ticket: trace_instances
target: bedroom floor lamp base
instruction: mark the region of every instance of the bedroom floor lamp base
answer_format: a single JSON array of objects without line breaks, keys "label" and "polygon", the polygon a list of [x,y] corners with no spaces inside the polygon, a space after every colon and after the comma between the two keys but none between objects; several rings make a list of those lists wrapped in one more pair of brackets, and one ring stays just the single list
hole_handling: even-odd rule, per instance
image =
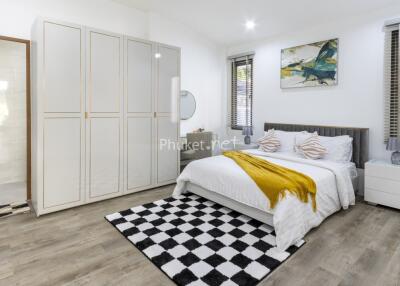
[{"label": "bedroom floor lamp base", "polygon": [[399,165],[400,165],[400,139],[396,137],[390,137],[387,144],[387,150],[390,151],[394,151],[392,154],[391,158],[392,164]]},{"label": "bedroom floor lamp base", "polygon": [[400,165],[400,152],[398,151],[394,152],[393,151],[391,158],[392,164],[399,165]]},{"label": "bedroom floor lamp base", "polygon": [[249,136],[253,135],[253,133],[252,126],[243,126],[242,133],[242,135],[245,135],[244,139],[244,143],[247,144],[247,145],[251,143],[251,137]]}]

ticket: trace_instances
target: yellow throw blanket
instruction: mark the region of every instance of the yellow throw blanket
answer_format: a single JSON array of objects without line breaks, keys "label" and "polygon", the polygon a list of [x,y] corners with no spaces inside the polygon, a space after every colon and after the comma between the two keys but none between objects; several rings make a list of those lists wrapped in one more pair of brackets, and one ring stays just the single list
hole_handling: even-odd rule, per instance
[{"label": "yellow throw blanket", "polygon": [[245,153],[237,151],[228,151],[223,153],[223,155],[235,161],[254,181],[261,190],[269,199],[271,210],[275,207],[279,200],[285,197],[287,191],[294,195],[300,200],[305,203],[308,203],[310,195],[314,212],[316,211],[316,185],[312,178],[296,171],[289,169]]}]

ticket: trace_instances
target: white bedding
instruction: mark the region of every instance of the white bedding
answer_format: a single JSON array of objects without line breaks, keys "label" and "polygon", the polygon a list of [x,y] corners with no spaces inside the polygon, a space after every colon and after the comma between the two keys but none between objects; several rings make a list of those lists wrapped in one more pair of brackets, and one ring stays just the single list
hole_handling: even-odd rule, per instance
[{"label": "white bedding", "polygon": [[244,151],[280,165],[298,171],[311,177],[317,185],[317,212],[312,211],[311,203],[305,204],[292,195],[288,195],[278,203],[274,209],[270,209],[269,201],[251,178],[232,160],[224,156],[217,156],[194,161],[188,165],[177,179],[177,185],[172,195],[177,196],[186,192],[186,183],[190,182],[244,204],[272,214],[278,248],[284,250],[302,239],[307,232],[318,225],[327,217],[342,208],[346,209],[355,203],[355,196],[348,165],[324,160],[311,160],[300,158],[292,153],[268,153],[258,150],[247,150]]}]

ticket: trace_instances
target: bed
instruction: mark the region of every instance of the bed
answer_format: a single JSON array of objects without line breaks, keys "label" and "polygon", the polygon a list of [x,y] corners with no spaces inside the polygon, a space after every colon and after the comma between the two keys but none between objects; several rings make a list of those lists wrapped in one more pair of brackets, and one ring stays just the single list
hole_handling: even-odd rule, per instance
[{"label": "bed", "polygon": [[317,185],[317,212],[313,211],[311,203],[305,204],[293,196],[288,195],[278,203],[274,209],[269,208],[269,201],[250,177],[232,160],[224,156],[216,156],[192,162],[185,169],[179,177],[174,192],[174,197],[183,193],[190,192],[213,201],[256,219],[274,227],[276,235],[276,243],[279,249],[284,250],[301,240],[307,232],[321,224],[324,219],[341,209],[346,209],[355,203],[354,185],[357,178],[355,170],[364,168],[364,164],[368,159],[368,129],[360,128],[334,127],[287,124],[264,123],[264,130],[267,131],[271,129],[295,132],[307,131],[311,133],[317,131],[320,136],[333,136],[348,135],[353,138],[352,145],[352,162],[341,163],[324,160],[309,160],[290,152],[267,153],[260,150],[244,150],[250,154],[288,168],[299,171],[311,177]]}]

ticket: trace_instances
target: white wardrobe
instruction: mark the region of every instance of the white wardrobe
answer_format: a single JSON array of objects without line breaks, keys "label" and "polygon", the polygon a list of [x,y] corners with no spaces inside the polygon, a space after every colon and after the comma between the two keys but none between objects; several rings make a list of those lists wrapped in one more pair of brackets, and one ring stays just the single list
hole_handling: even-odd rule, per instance
[{"label": "white wardrobe", "polygon": [[88,203],[106,199],[175,182],[179,172],[179,152],[176,146],[179,139],[180,49],[174,47],[82,26],[52,20],[40,19],[35,22],[32,31],[32,195],[32,202],[37,214],[40,215]]}]

